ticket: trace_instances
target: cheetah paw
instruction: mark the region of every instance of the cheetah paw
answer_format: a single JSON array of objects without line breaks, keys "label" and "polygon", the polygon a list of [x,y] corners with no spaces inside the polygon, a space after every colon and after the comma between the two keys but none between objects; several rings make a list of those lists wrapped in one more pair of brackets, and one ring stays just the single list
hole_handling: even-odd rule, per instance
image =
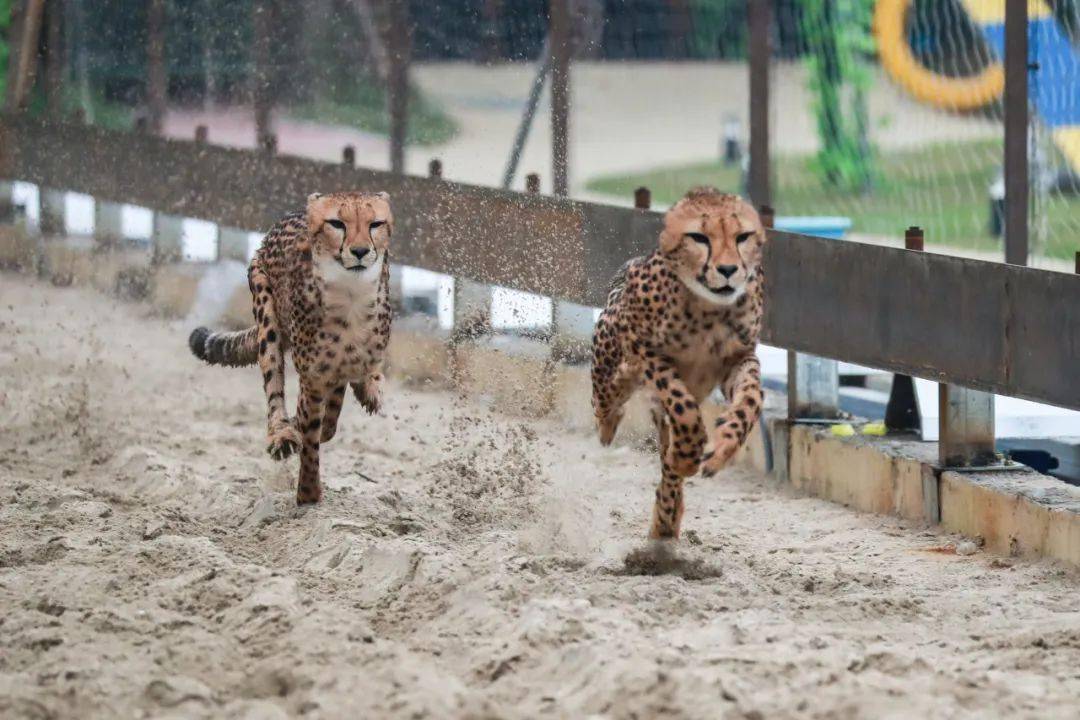
[{"label": "cheetah paw", "polygon": [[356,398],[367,412],[372,415],[377,414],[381,407],[381,388],[382,374],[375,374],[368,378],[362,385],[358,384],[353,385],[354,394]]},{"label": "cheetah paw", "polygon": [[727,465],[735,454],[739,447],[738,443],[731,442],[722,444],[704,454],[701,465],[701,472],[704,477],[711,477],[715,475]]},{"label": "cheetah paw", "polygon": [[267,451],[273,459],[280,461],[288,458],[294,453],[298,452],[302,444],[302,437],[292,420],[280,423],[268,434]]}]

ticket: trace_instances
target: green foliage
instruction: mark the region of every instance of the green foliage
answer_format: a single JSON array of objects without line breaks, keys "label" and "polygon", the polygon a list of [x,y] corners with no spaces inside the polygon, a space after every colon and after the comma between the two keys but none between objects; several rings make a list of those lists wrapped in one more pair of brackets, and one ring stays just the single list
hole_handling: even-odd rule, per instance
[{"label": "green foliage", "polygon": [[8,39],[8,31],[11,20],[11,0],[0,0],[0,98],[6,97],[6,84],[9,54]]},{"label": "green foliage", "polygon": [[[100,90],[91,87],[89,116],[93,116],[93,125],[106,129],[122,131],[131,129],[134,124],[134,115],[133,108],[127,104],[108,100]],[[61,112],[68,117],[74,116],[78,111],[83,109],[77,88],[69,83],[62,89]],[[44,117],[47,112],[45,95],[39,85],[29,97],[26,112],[33,117]]]},{"label": "green foliage", "polygon": [[803,6],[803,25],[808,52],[805,61],[809,71],[809,87],[814,97],[812,108],[816,119],[821,147],[811,166],[831,185],[840,189],[869,191],[875,182],[874,152],[868,137],[868,117],[866,94],[872,80],[867,60],[874,50],[874,41],[870,31],[872,0],[806,0]]},{"label": "green foliage", "polygon": [[[310,101],[296,104],[287,109],[290,115],[303,119],[340,124],[384,135],[389,133],[390,121],[386,94],[378,83],[363,77],[357,77],[352,82],[335,84],[331,92],[321,93]],[[459,129],[456,121],[414,88],[410,94],[408,125],[406,135],[406,144],[435,145],[445,143],[454,137]]]},{"label": "green foliage", "polygon": [[745,31],[733,35],[731,27],[745,28],[745,2],[741,0],[691,0],[690,9],[691,31],[687,38],[687,55],[693,58],[715,58],[720,56],[719,47],[722,40],[735,40],[728,46],[724,47],[723,57],[745,57],[747,36]]}]

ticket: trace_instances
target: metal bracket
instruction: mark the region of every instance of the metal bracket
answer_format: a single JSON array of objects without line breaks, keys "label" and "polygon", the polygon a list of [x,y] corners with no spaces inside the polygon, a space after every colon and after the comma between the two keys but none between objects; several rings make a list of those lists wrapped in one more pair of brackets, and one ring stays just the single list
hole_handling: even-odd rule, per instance
[{"label": "metal bracket", "polygon": [[788,351],[788,419],[794,422],[821,423],[837,422],[840,418],[839,403],[839,378],[837,361],[810,355]]},{"label": "metal bracket", "polygon": [[939,462],[943,469],[948,470],[998,467],[1002,464],[995,448],[994,405],[994,395],[954,385],[942,383],[939,387]]}]

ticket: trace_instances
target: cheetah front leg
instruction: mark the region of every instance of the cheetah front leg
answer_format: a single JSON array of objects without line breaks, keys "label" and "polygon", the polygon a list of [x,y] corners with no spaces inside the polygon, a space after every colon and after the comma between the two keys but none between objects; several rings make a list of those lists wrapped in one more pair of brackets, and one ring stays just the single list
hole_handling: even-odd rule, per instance
[{"label": "cheetah front leg", "polygon": [[729,402],[728,408],[717,419],[715,424],[713,449],[702,465],[703,476],[712,476],[726,465],[741,446],[760,415],[763,397],[760,382],[760,365],[755,355],[746,355],[734,365],[722,383],[722,389]]},{"label": "cheetah front leg", "polygon": [[300,396],[297,411],[297,425],[301,432],[303,441],[299,477],[297,488],[297,505],[317,503],[322,496],[319,468],[319,456],[324,400],[321,388],[301,378]]},{"label": "cheetah front leg", "polygon": [[661,483],[656,490],[649,537],[653,539],[673,539],[679,536],[683,511],[683,478],[668,467],[665,461],[670,442],[671,424],[663,407],[657,399],[652,409],[652,418],[657,431],[658,444],[662,465]]},{"label": "cheetah front leg", "polygon": [[657,406],[654,410],[654,421],[657,426],[662,468],[661,480],[656,492],[649,537],[656,539],[675,539],[679,537],[684,507],[683,489],[684,478],[697,472],[706,440],[706,435],[697,401],[668,360],[646,353],[644,378],[652,387]]},{"label": "cheetah front leg", "polygon": [[262,374],[268,409],[267,451],[275,460],[285,460],[301,447],[301,435],[288,418],[285,411],[284,382],[284,341],[280,334],[276,310],[268,279],[257,265],[253,265],[249,275],[249,284],[253,297],[253,310],[258,329],[259,350],[258,361]]},{"label": "cheetah front leg", "polygon": [[650,539],[678,539],[681,529],[681,522],[684,510],[683,488],[684,478],[668,466],[665,461],[662,468],[662,479],[656,490],[649,535]]},{"label": "cheetah front leg", "polygon": [[698,470],[707,438],[697,400],[669,361],[654,354],[651,358],[646,354],[644,377],[653,390],[654,398],[666,417],[668,434],[662,452],[662,459],[667,467],[681,477],[693,476]]}]

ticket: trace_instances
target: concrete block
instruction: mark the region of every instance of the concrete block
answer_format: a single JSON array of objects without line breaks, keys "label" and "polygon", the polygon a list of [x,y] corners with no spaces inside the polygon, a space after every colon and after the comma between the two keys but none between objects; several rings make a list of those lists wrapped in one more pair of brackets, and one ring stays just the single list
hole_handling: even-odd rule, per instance
[{"label": "concrete block", "polygon": [[892,514],[911,519],[922,520],[925,516],[922,469],[918,460],[893,456],[865,441],[832,437],[820,428],[808,425],[793,425],[790,429],[790,440],[788,473],[792,486],[806,493],[841,503],[862,511],[883,514]]}]

